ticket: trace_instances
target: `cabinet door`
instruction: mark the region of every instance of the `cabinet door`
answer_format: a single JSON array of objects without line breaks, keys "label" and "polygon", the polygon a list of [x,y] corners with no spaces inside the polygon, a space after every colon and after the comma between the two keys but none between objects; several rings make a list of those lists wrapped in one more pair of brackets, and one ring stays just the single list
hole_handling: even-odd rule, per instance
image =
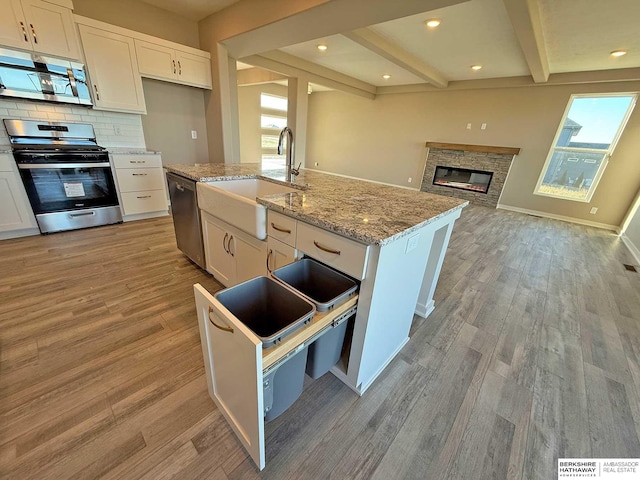
[{"label": "cabinet door", "polygon": [[128,37],[81,24],[79,28],[92,85],[96,109],[111,110],[129,112],[146,113],[146,109],[141,78],[138,71],[134,40]]},{"label": "cabinet door", "polygon": [[28,30],[28,26],[23,12],[20,0],[0,0],[0,44],[5,46],[31,50],[31,37]]},{"label": "cabinet door", "polygon": [[262,364],[262,343],[251,331],[233,316],[204,288],[199,284],[195,284],[194,290],[208,389],[210,395],[260,470],[265,467],[263,381]]},{"label": "cabinet door", "polygon": [[296,261],[297,253],[296,249],[276,239],[270,237],[268,238],[267,253],[267,258],[266,262],[269,273],[277,269]]},{"label": "cabinet door", "polygon": [[235,259],[229,252],[235,249],[234,245],[228,246],[232,241],[229,232],[215,221],[213,217],[203,212],[202,216],[203,230],[203,236],[205,251],[206,268],[208,272],[215,276],[223,285],[230,286],[236,284],[236,263]]},{"label": "cabinet door", "polygon": [[72,13],[69,9],[40,0],[23,0],[23,6],[28,25],[28,32],[31,38],[33,50],[42,53],[74,59],[80,59],[78,44],[76,40]]},{"label": "cabinet door", "polygon": [[266,260],[267,246],[265,241],[261,241],[247,235],[247,236],[240,233],[234,233],[232,236],[232,250],[236,263],[236,270],[237,274],[236,283],[240,283],[258,276],[262,276],[267,274]]},{"label": "cabinet door", "polygon": [[141,75],[157,79],[175,81],[179,75],[177,73],[178,69],[174,49],[136,39],[135,42],[139,70]]},{"label": "cabinet door", "polygon": [[211,63],[209,58],[204,57],[180,51],[176,51],[176,59],[178,70],[178,79],[181,83],[189,85],[211,89],[212,88],[211,73]]},{"label": "cabinet door", "polygon": [[36,227],[37,225],[22,186],[21,180],[17,173],[5,171],[0,171],[0,205],[3,205],[0,209],[0,231],[9,231]]}]

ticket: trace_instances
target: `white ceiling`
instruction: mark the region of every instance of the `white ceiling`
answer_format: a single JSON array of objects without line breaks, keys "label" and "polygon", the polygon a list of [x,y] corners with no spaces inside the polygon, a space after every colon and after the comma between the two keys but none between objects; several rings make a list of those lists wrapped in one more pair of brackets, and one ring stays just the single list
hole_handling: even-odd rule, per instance
[{"label": "white ceiling", "polygon": [[[383,86],[432,83],[445,86],[448,81],[512,77],[533,75],[536,82],[546,81],[547,70],[550,74],[640,67],[640,0],[535,0],[532,5],[526,0],[471,0],[452,6],[370,26],[367,31],[343,32],[350,36],[335,35],[281,48],[284,52],[378,87]],[[199,20],[240,0],[141,0],[145,2],[195,20]],[[388,47],[386,51],[378,45],[367,44],[367,35],[373,35]],[[426,28],[425,19],[438,18],[443,23],[435,29]],[[608,53],[618,49],[627,49],[629,54],[613,59]],[[326,43],[330,48],[324,53],[317,50],[317,43]],[[475,63],[484,67],[477,72],[470,69]],[[383,79],[382,74],[391,74],[390,80]]]},{"label": "white ceiling", "polygon": [[[526,76],[531,73],[503,0],[471,0],[464,3],[375,25],[368,27],[390,43],[437,71],[448,81]],[[550,73],[575,72],[640,67],[640,0],[537,0]],[[424,79],[417,77],[379,55],[340,35],[336,35],[282,48],[285,52],[377,86],[425,83]],[[442,23],[438,28],[430,29],[425,26],[425,20],[438,17]],[[629,53],[623,57],[613,58],[608,54],[615,49],[628,49]],[[330,48],[324,53],[317,50],[317,43],[326,43]],[[471,70],[470,65],[480,64],[484,67],[478,71]],[[391,73],[392,79],[382,80],[383,73]]]},{"label": "white ceiling", "polygon": [[226,7],[239,1],[240,0],[141,0],[143,2],[174,13],[192,20],[198,21]]}]

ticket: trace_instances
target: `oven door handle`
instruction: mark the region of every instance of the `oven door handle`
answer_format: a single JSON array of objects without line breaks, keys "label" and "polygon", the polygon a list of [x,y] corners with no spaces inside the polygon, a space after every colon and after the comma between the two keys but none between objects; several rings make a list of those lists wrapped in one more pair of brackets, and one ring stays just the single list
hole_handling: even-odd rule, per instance
[{"label": "oven door handle", "polygon": [[53,169],[58,168],[62,169],[67,168],[85,168],[106,167],[110,167],[110,162],[100,162],[98,163],[60,163],[38,164],[18,164],[18,168],[27,170],[32,169]]}]

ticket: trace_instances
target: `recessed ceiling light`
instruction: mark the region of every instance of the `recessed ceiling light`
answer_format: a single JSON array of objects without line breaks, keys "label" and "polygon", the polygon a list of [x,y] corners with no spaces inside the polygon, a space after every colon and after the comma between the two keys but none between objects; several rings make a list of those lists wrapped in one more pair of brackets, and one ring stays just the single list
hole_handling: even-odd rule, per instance
[{"label": "recessed ceiling light", "polygon": [[425,22],[427,27],[432,28],[434,28],[440,25],[441,21],[438,19],[430,19]]},{"label": "recessed ceiling light", "polygon": [[391,75],[389,74],[385,74],[381,76],[384,78],[382,79],[387,79],[391,78]]},{"label": "recessed ceiling light", "polygon": [[614,57],[618,57],[623,56],[627,54],[627,51],[625,50],[615,50],[611,52],[610,51],[610,55]]},{"label": "recessed ceiling light", "polygon": [[472,65],[470,68],[475,71],[477,71],[483,68],[482,65]]},{"label": "recessed ceiling light", "polygon": [[318,44],[317,47],[318,50],[322,51],[326,51],[328,48],[329,47],[325,44]]}]

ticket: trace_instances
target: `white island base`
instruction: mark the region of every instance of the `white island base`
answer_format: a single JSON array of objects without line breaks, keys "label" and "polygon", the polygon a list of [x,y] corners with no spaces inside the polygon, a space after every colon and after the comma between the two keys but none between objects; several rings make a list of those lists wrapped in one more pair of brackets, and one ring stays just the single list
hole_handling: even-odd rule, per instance
[{"label": "white island base", "polygon": [[[311,324],[301,329],[276,346],[264,350],[261,340],[221,305],[212,295],[199,285],[195,285],[195,296],[209,393],[228,422],[261,471],[265,466],[265,392],[268,387],[267,375],[282,362],[308,346],[323,331],[351,317],[357,306],[352,337],[344,341],[351,347],[343,351],[342,359],[330,371],[360,396],[364,393],[408,341],[414,313],[426,317],[433,309],[433,295],[455,220],[460,217],[461,209],[457,209],[395,240],[383,245],[360,246],[356,250],[364,253],[357,263],[365,269],[354,269],[362,279],[358,296],[347,300],[325,313],[316,314]],[[348,269],[353,268],[352,259],[359,256],[355,254],[347,259]],[[313,227],[307,226],[314,235],[323,235]],[[301,252],[312,256],[312,250],[301,248]],[[322,253],[316,254],[322,262]]]}]

